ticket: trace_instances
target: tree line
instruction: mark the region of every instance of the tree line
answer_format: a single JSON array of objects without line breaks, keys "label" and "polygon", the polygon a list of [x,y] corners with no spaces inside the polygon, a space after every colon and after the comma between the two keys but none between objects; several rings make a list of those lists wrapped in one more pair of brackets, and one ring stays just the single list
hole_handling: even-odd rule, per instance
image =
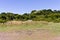
[{"label": "tree line", "polygon": [[45,9],[41,10],[33,10],[29,13],[25,13],[21,15],[19,14],[12,13],[8,12],[6,13],[4,12],[0,13],[0,23],[4,23],[8,21],[14,21],[12,20],[21,21],[25,21],[29,20],[38,21],[42,21],[55,22],[60,22],[60,10],[54,10],[48,9]]}]

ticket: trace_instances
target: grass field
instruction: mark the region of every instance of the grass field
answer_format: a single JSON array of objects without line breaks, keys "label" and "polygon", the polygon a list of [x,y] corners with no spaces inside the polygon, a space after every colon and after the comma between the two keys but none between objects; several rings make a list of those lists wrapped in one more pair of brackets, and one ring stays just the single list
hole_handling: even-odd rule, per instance
[{"label": "grass field", "polygon": [[0,31],[5,31],[18,30],[27,30],[31,29],[29,30],[38,29],[44,29],[51,30],[53,32],[59,33],[60,31],[60,23],[47,22],[43,22],[37,21],[38,22],[33,21],[35,22],[29,22],[21,24],[16,25],[18,24],[9,24],[11,25],[7,24],[9,25],[4,24],[0,24]]},{"label": "grass field", "polygon": [[[14,23],[10,24],[0,24],[0,36],[1,36],[0,40],[2,39],[3,40],[60,40],[60,36],[57,35],[60,35],[60,23],[47,22],[43,21],[33,21],[31,22],[27,22],[19,24],[12,24]],[[38,31],[33,31],[36,30]],[[11,32],[12,30],[13,32]],[[14,31],[15,31],[16,32],[14,32]],[[3,37],[4,37],[4,38],[3,39]]]}]

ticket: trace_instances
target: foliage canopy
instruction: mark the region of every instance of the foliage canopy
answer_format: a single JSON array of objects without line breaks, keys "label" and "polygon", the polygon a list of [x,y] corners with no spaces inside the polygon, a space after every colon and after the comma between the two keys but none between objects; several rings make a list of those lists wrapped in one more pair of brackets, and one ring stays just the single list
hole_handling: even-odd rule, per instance
[{"label": "foliage canopy", "polygon": [[36,21],[46,21],[51,22],[49,21],[56,22],[60,22],[60,10],[56,10],[46,9],[48,10],[44,9],[42,10],[32,10],[31,13],[25,13],[22,15],[12,13],[8,12],[6,13],[4,12],[0,14],[0,23],[3,23],[7,21],[17,20],[18,22],[18,20],[21,21],[31,20]]}]

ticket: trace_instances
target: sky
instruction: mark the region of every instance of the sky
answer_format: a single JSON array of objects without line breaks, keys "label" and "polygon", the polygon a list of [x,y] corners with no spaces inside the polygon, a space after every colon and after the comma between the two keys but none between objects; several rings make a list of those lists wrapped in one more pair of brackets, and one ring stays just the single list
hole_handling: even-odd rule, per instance
[{"label": "sky", "polygon": [[0,13],[3,12],[9,12],[21,14],[26,13],[32,12],[30,11],[35,10],[47,9],[60,10],[60,0],[0,0]]}]

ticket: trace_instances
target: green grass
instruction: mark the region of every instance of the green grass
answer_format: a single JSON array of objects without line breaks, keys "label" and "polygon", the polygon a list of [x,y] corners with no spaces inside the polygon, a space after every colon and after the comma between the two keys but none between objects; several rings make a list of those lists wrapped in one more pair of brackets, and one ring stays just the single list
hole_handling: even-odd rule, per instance
[{"label": "green grass", "polygon": [[0,24],[0,31],[6,31],[19,30],[23,30],[34,29],[38,29],[36,28],[42,29],[46,29],[51,31],[52,32],[56,33],[60,33],[60,23],[52,23],[50,22],[45,24],[45,23],[38,22],[34,22],[32,23],[26,23],[18,25],[12,25],[14,24],[10,25],[1,24],[3,25]]}]

